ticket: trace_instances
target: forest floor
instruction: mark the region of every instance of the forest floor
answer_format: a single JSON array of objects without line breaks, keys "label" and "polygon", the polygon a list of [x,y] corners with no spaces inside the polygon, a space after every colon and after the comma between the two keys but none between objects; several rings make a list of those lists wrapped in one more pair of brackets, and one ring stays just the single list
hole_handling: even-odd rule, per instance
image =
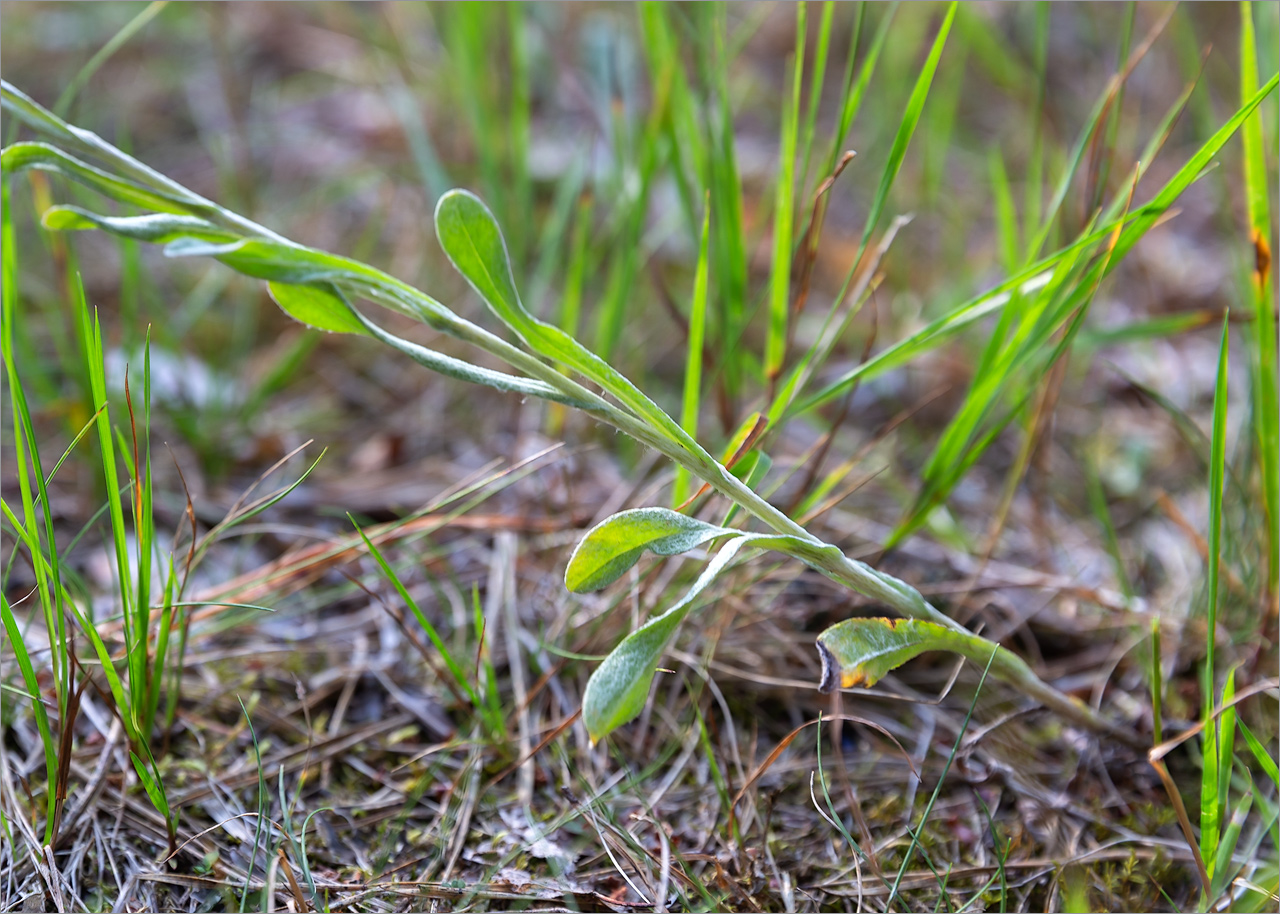
[{"label": "forest floor", "polygon": [[[1153,764],[1145,751],[1073,725],[953,654],[925,653],[872,686],[821,693],[816,635],[842,619],[885,611],[798,562],[767,553],[733,566],[670,647],[641,717],[593,745],[578,714],[589,675],[626,634],[689,587],[707,552],[643,560],[616,585],[588,596],[565,590],[565,561],[588,528],[623,508],[672,504],[673,468],[657,454],[573,411],[433,375],[371,340],[314,332],[289,321],[257,283],[222,266],[91,233],[53,235],[37,224],[48,203],[91,199],[38,171],[11,178],[5,279],[18,309],[14,358],[47,472],[93,415],[72,275],[103,324],[105,378],[123,451],[139,407],[148,344],[156,602],[172,557],[183,581],[151,744],[175,831],[140,782],[117,706],[86,633],[71,634],[75,699],[55,725],[66,802],[51,846],[45,846],[46,744],[8,639],[2,678],[0,910],[507,910],[962,911],[1276,909],[1277,636],[1251,362],[1253,250],[1237,138],[1100,286],[1068,351],[980,416],[984,423],[1026,394],[933,509],[889,551],[882,547],[916,502],[937,443],[971,399],[994,315],[770,431],[768,497],[828,542],[913,586],[948,615],[1019,654],[1041,678],[1154,746],[1201,721],[1206,641],[1216,649],[1215,704],[1232,669],[1239,718],[1272,761],[1270,773],[1240,737],[1223,820],[1240,814],[1231,881],[1209,900],[1163,772],[1200,833],[1203,749],[1195,736]],[[439,252],[430,215],[442,189],[462,185],[495,202],[530,309],[554,321],[576,293],[579,332],[674,415],[679,410],[698,237],[683,218],[679,132],[649,134],[655,26],[629,5],[239,4],[160,5],[82,82],[64,114],[181,183],[302,243],[369,261],[490,328],[496,325]],[[1228,4],[1138,5],[962,5],[879,229],[909,213],[821,377],[835,378],[1004,278],[1020,260],[1095,105],[1126,58],[1143,51],[1063,200],[1047,252],[1087,223],[1097,201],[1118,196],[1165,112],[1199,78],[1134,197],[1145,201],[1239,108],[1239,9]],[[708,336],[700,436],[715,454],[774,391],[763,370],[780,114],[797,30],[792,5],[659,9],[678,45],[711,153],[718,118],[730,113],[748,298],[737,338]],[[835,182],[793,330],[792,355],[808,346],[856,260],[881,171],[945,5],[899,7],[845,147],[859,153]],[[111,652],[124,646],[117,561],[96,438],[85,437],[50,481],[46,508],[71,588]],[[143,5],[4,3],[4,79],[49,108]],[[22,511],[13,400],[4,397],[4,595],[51,708],[55,676],[35,566],[13,533]],[[815,107],[818,137],[829,143],[854,30],[860,67],[888,8],[808,5],[810,65],[822,27],[831,29],[827,84]],[[1207,629],[1211,446],[1221,333],[1230,309],[1220,594],[1215,632]],[[1276,8],[1257,5],[1261,81],[1275,71]],[[1276,95],[1262,107],[1268,186],[1276,188]],[[388,328],[457,355],[463,348],[394,314]],[[794,195],[804,218],[818,186],[823,144]],[[698,516],[719,523],[728,504],[711,497]],[[1163,727],[1153,731],[1153,669]]]}]

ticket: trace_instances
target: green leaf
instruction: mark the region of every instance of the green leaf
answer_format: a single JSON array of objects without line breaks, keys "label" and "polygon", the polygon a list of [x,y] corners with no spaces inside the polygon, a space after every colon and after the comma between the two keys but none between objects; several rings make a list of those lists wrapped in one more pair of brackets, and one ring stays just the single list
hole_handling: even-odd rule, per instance
[{"label": "green leaf", "polygon": [[239,236],[198,217],[178,214],[156,213],[127,217],[103,216],[75,206],[61,205],[48,208],[42,216],[42,223],[46,229],[57,231],[75,231],[99,229],[120,236],[151,243],[165,243],[183,238],[223,243],[236,240]]},{"label": "green leaf", "polygon": [[1205,649],[1206,654],[1203,669],[1203,718],[1204,722],[1201,797],[1201,853],[1211,878],[1214,874],[1223,812],[1219,768],[1224,765],[1230,770],[1233,760],[1222,752],[1224,740],[1219,735],[1219,722],[1212,717],[1215,687],[1215,637],[1220,600],[1219,586],[1222,549],[1222,503],[1226,462],[1225,447],[1228,404],[1229,312],[1223,315],[1214,402],[1211,453],[1209,472],[1209,523],[1207,556],[1207,599]]},{"label": "green leaf", "polygon": [[739,532],[715,526],[664,508],[651,507],[624,511],[611,516],[589,531],[573,552],[566,569],[565,584],[570,591],[580,593],[598,590],[615,581],[635,564],[645,549],[666,557],[685,552],[714,538]]},{"label": "green leaf", "polygon": [[593,743],[638,716],[644,705],[659,661],[670,639],[693,605],[695,600],[751,538],[743,536],[729,541],[714,557],[692,587],[678,603],[631,634],[614,649],[590,677],[583,700],[583,720]]},{"label": "green leaf", "polygon": [[289,316],[306,325],[322,331],[366,334],[366,328],[347,303],[332,291],[316,285],[299,285],[276,282],[267,282],[269,293],[278,306]]},{"label": "green leaf", "polygon": [[855,618],[834,625],[819,636],[817,643],[822,662],[821,691],[826,692],[863,685],[870,687],[889,672],[925,651],[936,650],[958,651],[967,655],[968,651],[962,635],[937,624],[913,619]]},{"label": "green leaf", "polygon": [[[589,533],[571,559],[566,581],[571,590],[597,589],[614,580],[632,566],[645,548],[669,556],[721,535],[734,536],[717,553],[681,601],[624,639],[592,675],[583,700],[583,718],[593,742],[636,717],[644,706],[657,664],[666,646],[700,594],[744,546],[781,551],[822,570],[823,555],[836,547],[810,543],[795,537],[743,532],[710,525],[665,509],[649,508],[615,514]],[[925,650],[951,650],[982,663],[990,659],[992,644],[966,631],[953,631],[940,624],[914,620],[856,619],[837,625],[820,636],[819,648],[824,660],[824,688],[842,677],[849,686],[858,681],[874,682],[890,670]],[[869,568],[868,590],[883,591],[889,583]]]},{"label": "green leaf", "polygon": [[149,209],[178,214],[196,211],[198,207],[110,174],[51,145],[37,142],[21,142],[5,147],[0,155],[0,170],[7,176],[29,168],[55,173],[88,186],[114,199]]},{"label": "green leaf", "polygon": [[298,246],[267,239],[248,238],[222,243],[187,237],[177,239],[166,244],[163,250],[165,256],[174,258],[191,257],[212,257],[246,275],[264,280],[289,283],[306,283],[336,278],[341,272],[341,265],[328,262],[340,259]]},{"label": "green leaf", "polygon": [[[858,588],[863,594],[890,605],[898,605],[908,600],[922,613],[932,611],[915,590],[859,561],[847,559],[836,546],[785,535],[750,533],[714,526],[667,509],[653,507],[621,512],[607,519],[591,530],[575,550],[566,569],[566,586],[573,592],[586,592],[602,588],[613,582],[634,564],[645,549],[661,555],[674,555],[720,536],[730,535],[757,548],[775,550],[799,559],[824,574],[832,576],[831,566],[838,561],[845,563],[844,574],[855,572],[858,576]],[[974,647],[965,638],[984,645],[984,640],[965,631],[955,631],[955,635],[964,645],[952,648],[970,655]]]},{"label": "green leaf", "polygon": [[483,202],[471,192],[455,190],[443,195],[437,205],[435,216],[438,237],[442,247],[460,273],[509,326],[519,332],[521,327],[533,319],[525,310],[516,289],[505,241],[496,220]]},{"label": "green leaf", "polygon": [[708,464],[712,463],[710,456],[668,415],[611,365],[559,328],[533,317],[524,307],[516,290],[506,246],[496,219],[483,201],[469,191],[453,190],[443,196],[437,204],[435,218],[438,239],[450,261],[501,320],[534,352],[567,365],[601,386],[635,416],[644,419],[667,440]]},{"label": "green leaf", "polygon": [[272,282],[303,285],[341,281],[358,285],[363,289],[379,287],[394,290],[397,281],[377,270],[347,258],[284,241],[258,237],[246,238],[224,243],[185,237],[170,241],[163,249],[165,256],[176,258],[187,257],[211,257],[248,276]]}]

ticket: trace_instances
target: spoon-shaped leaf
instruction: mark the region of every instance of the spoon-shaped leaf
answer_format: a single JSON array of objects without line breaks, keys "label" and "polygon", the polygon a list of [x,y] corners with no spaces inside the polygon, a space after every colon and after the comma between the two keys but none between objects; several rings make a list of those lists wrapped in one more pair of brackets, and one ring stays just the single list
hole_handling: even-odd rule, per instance
[{"label": "spoon-shaped leaf", "polygon": [[907,661],[928,650],[949,650],[968,655],[972,646],[963,634],[934,623],[914,619],[854,618],[834,625],[819,636],[817,643],[822,662],[821,692],[863,685],[870,687],[888,673]]},{"label": "spoon-shaped leaf", "polygon": [[435,213],[436,230],[441,245],[456,268],[506,324],[523,336],[534,319],[524,308],[517,291],[505,242],[496,220],[486,205],[476,195],[464,190],[451,190],[440,198]]},{"label": "spoon-shaped leaf", "polygon": [[637,717],[644,706],[659,661],[674,632],[693,606],[697,597],[727,565],[741,548],[751,542],[751,538],[743,536],[729,541],[714,557],[685,596],[666,612],[650,621],[623,640],[606,658],[590,677],[583,699],[583,720],[593,743],[613,730]]},{"label": "spoon-shaped leaf", "polygon": [[652,507],[624,511],[613,515],[590,530],[573,552],[566,569],[565,582],[570,591],[578,593],[599,590],[616,580],[634,565],[645,550],[666,556],[682,553],[719,536],[741,534],[736,531],[714,526],[668,509]]},{"label": "spoon-shaped leaf", "polygon": [[710,464],[712,459],[675,421],[612,366],[560,328],[536,318],[526,310],[516,289],[505,241],[494,215],[477,196],[467,190],[455,189],[444,194],[437,204],[435,215],[437,235],[443,249],[455,267],[495,313],[526,345],[539,354],[567,365],[604,388],[636,416],[645,419],[669,440]]}]

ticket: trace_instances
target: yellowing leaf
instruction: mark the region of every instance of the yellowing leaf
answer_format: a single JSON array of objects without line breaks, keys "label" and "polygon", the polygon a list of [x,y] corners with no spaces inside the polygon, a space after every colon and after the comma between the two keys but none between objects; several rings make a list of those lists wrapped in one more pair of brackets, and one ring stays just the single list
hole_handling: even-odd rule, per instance
[{"label": "yellowing leaf", "polygon": [[913,619],[855,618],[834,625],[819,636],[817,644],[822,661],[821,691],[830,692],[838,688],[851,688],[859,685],[872,686],[889,672],[923,652],[931,650],[949,650],[969,654],[963,635],[934,623]]}]

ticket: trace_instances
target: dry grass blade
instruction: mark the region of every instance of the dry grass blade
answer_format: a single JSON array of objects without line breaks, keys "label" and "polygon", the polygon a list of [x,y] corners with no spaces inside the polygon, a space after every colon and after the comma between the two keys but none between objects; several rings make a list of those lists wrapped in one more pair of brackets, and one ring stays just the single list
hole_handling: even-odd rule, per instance
[{"label": "dry grass blade", "polygon": [[[1280,689],[1280,678],[1270,678],[1256,682],[1245,688],[1240,690],[1228,701],[1212,708],[1205,718],[1187,728],[1176,736],[1160,743],[1150,749],[1148,754],[1151,761],[1160,761],[1172,750],[1203,731],[1209,723],[1219,718],[1224,712],[1238,704],[1245,699],[1261,693]],[[1275,694],[1271,697],[1280,698],[1280,694]]]},{"label": "dry grass blade", "polygon": [[906,761],[913,776],[919,777],[910,754],[887,728],[871,720],[857,716],[840,714],[842,715],[821,715],[816,719],[800,725],[783,737],[769,754],[754,770],[734,797],[730,805],[729,816],[729,832],[735,833],[735,824],[736,807],[756,781],[767,772],[796,737],[809,726],[820,725],[825,722],[846,721],[860,724],[875,730],[884,736],[895,745]]}]

